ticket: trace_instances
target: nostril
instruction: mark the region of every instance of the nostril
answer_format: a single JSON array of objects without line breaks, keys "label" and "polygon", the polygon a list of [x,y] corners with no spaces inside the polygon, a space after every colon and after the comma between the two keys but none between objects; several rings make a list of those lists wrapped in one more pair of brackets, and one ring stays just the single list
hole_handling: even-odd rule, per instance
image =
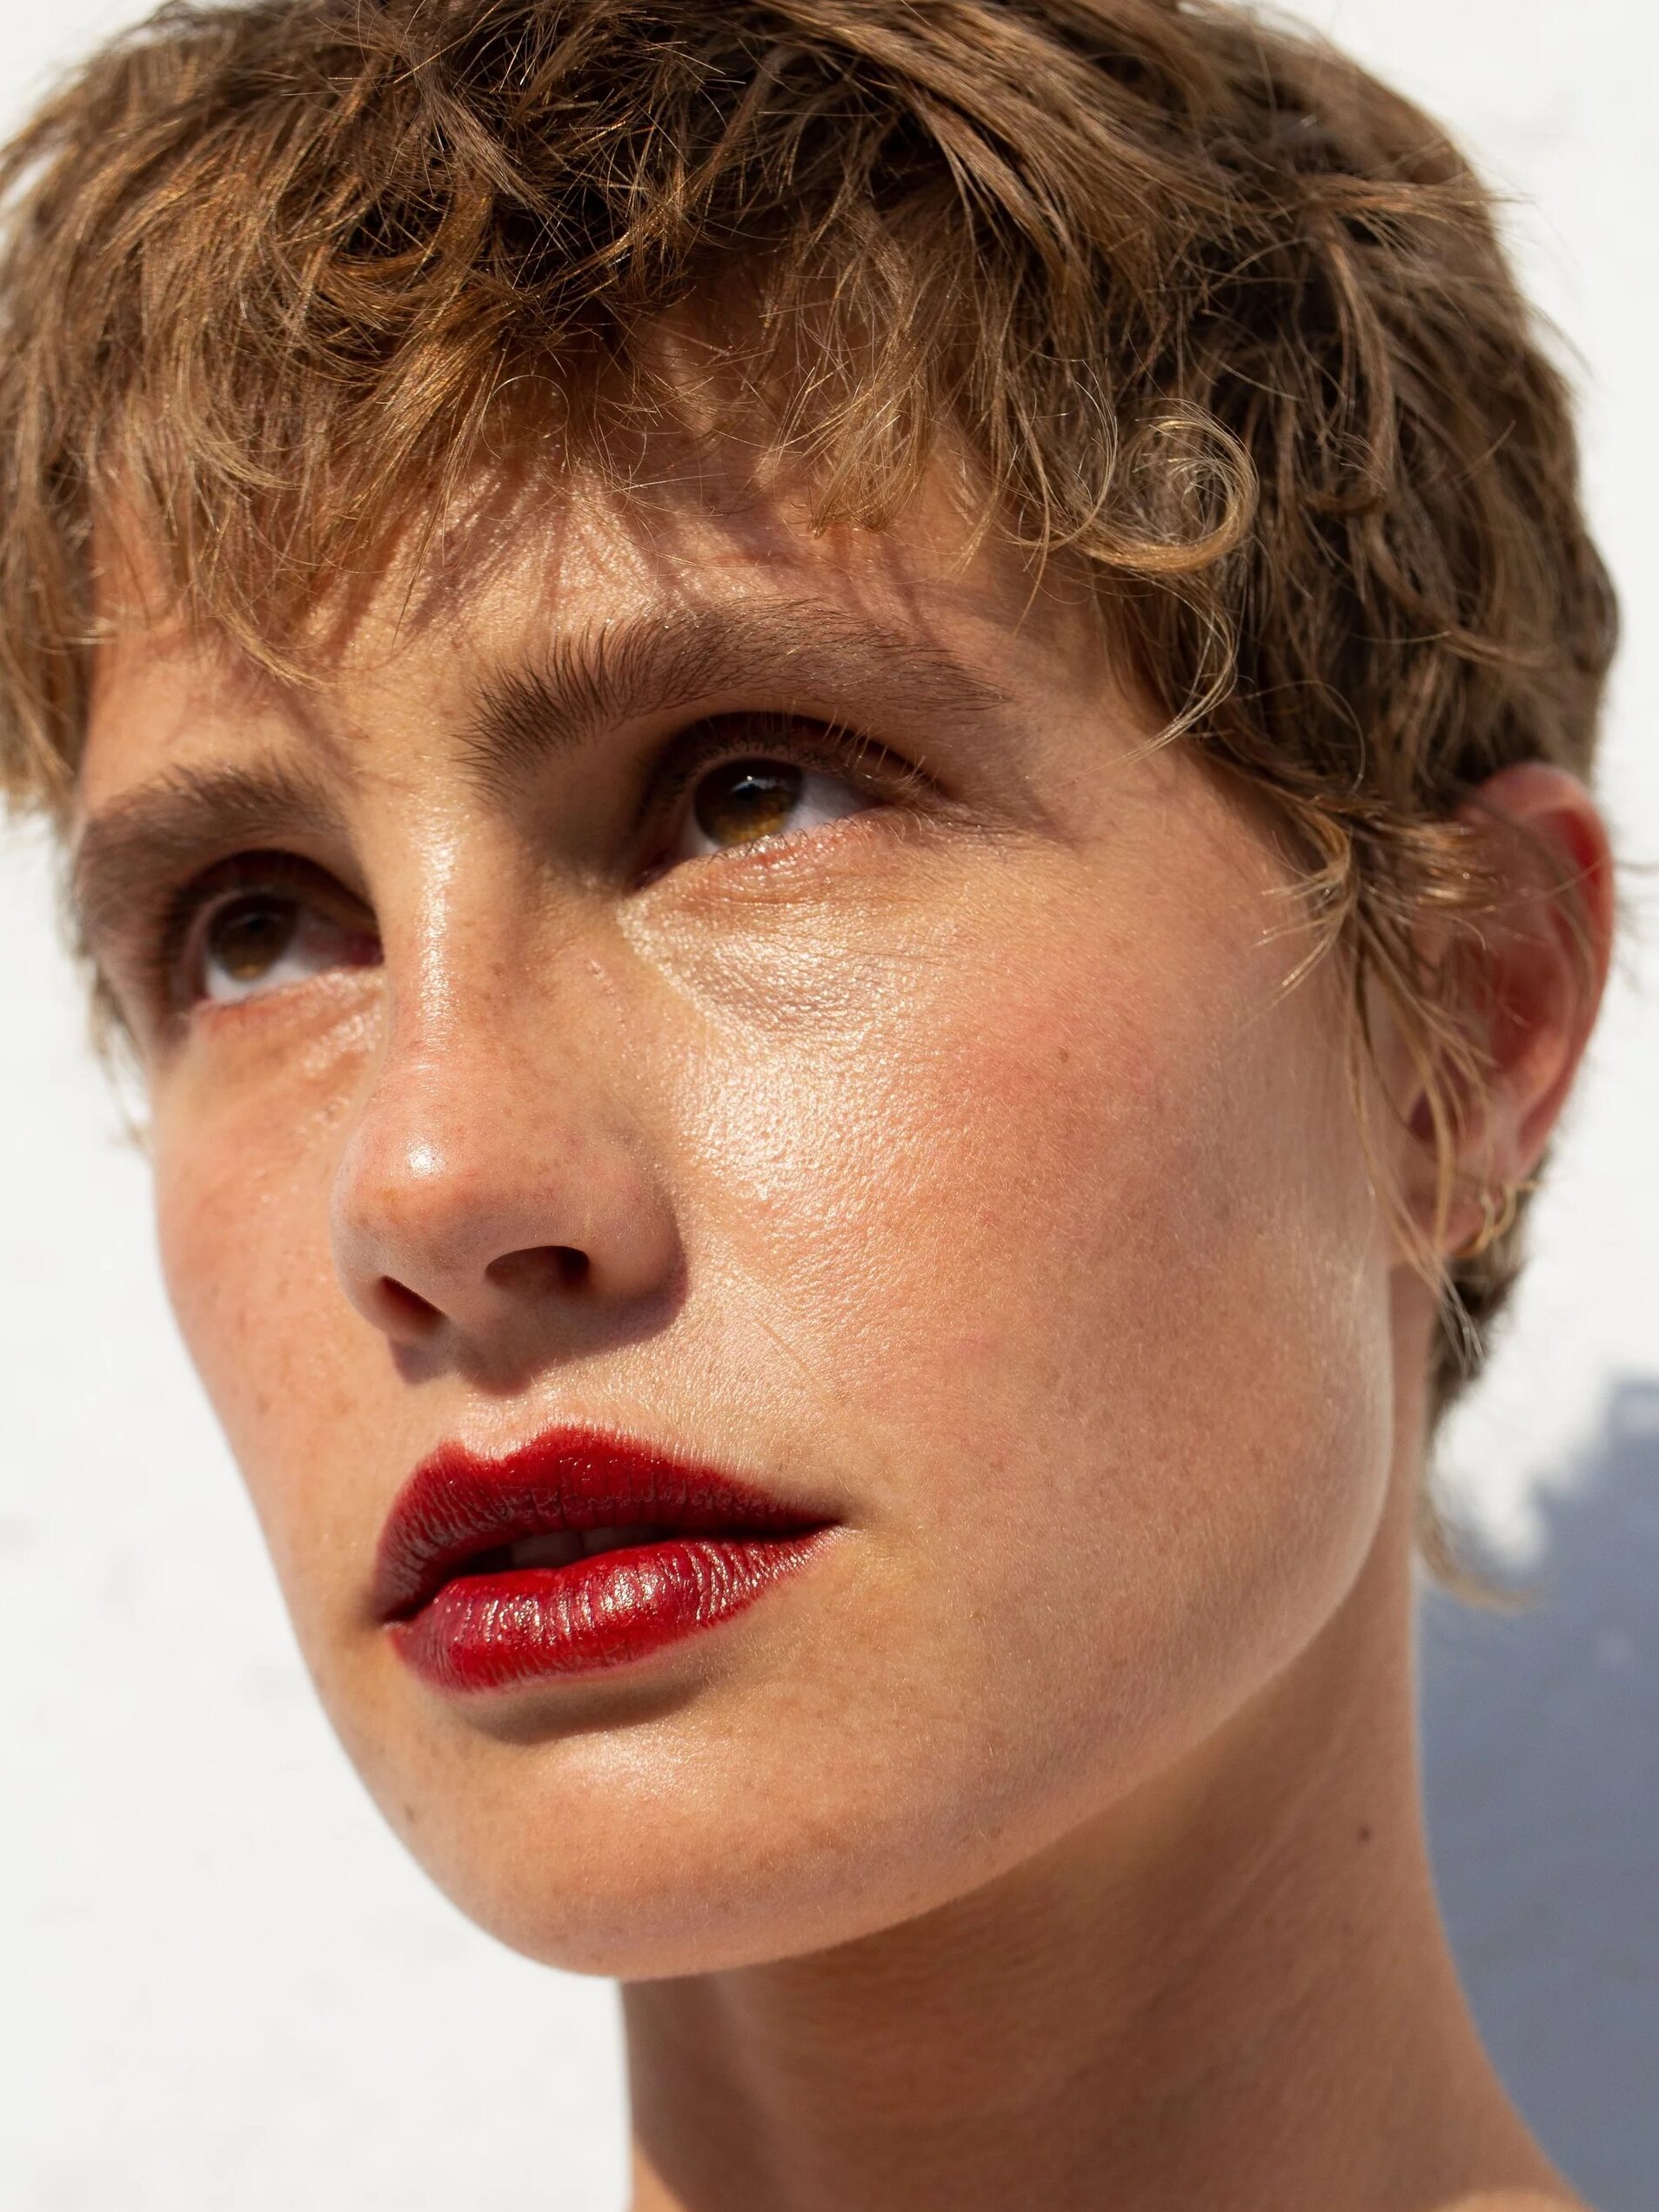
[{"label": "nostril", "polygon": [[380,1296],[394,1326],[426,1331],[440,1319],[438,1310],[424,1297],[394,1278],[382,1276],[378,1286]]},{"label": "nostril", "polygon": [[588,1254],[577,1248],[552,1244],[504,1254],[490,1264],[485,1270],[487,1279],[497,1287],[510,1292],[539,1293],[550,1289],[578,1289],[585,1284],[592,1270]]}]

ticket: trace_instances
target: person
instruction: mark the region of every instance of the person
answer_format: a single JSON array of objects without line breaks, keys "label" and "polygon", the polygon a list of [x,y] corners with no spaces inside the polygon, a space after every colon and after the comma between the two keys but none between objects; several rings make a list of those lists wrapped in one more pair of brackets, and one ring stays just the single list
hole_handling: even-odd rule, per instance
[{"label": "person", "polygon": [[83,65],[11,144],[0,283],[0,738],[10,796],[58,823],[105,1041],[142,1069],[168,1291],[250,1488],[321,1700],[388,1821],[465,1912],[525,1955],[623,1983],[638,2211],[1563,2212],[1577,2202],[1504,2099],[1463,2004],[1426,1868],[1413,1742],[1413,1573],[1448,1558],[1427,1479],[1435,1424],[1478,1368],[1608,969],[1615,870],[1589,778],[1616,607],[1580,508],[1570,401],[1504,260],[1484,190],[1436,125],[1314,37],[1206,0],[254,0],[171,7]]}]

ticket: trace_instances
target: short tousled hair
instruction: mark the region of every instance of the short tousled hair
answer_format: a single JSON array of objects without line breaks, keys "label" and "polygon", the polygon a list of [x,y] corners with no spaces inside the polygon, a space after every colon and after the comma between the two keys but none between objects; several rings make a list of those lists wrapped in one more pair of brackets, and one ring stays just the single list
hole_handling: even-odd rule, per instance
[{"label": "short tousled hair", "polygon": [[[692,310],[733,390],[765,399],[774,449],[807,471],[818,521],[879,527],[904,506],[948,433],[973,459],[987,531],[1094,576],[1127,672],[1185,741],[1270,801],[1300,856],[1314,942],[1350,962],[1358,1050],[1379,989],[1429,1068],[1478,1076],[1479,1048],[1419,942],[1425,917],[1472,917],[1495,893],[1454,811],[1495,770],[1531,758],[1588,774],[1616,621],[1613,593],[1582,514],[1570,396],[1505,259],[1489,196],[1440,127],[1324,42],[1234,6],[1189,0],[243,0],[169,6],[79,67],[0,158],[9,216],[0,257],[0,763],[10,797],[69,819],[95,638],[93,531],[115,502],[138,513],[182,611],[278,665],[320,603],[508,455],[605,468],[618,410],[672,407],[652,345],[666,316]],[[1473,1370],[1518,1264],[1514,1234],[1444,1271],[1435,1411]],[[1445,1158],[1452,1081],[1435,1091]]]}]

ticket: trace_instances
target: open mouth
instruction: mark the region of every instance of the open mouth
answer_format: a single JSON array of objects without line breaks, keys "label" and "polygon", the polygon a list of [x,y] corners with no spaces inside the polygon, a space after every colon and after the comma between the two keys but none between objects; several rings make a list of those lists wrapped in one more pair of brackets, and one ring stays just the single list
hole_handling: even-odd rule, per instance
[{"label": "open mouth", "polygon": [[556,1530],[533,1534],[478,1554],[457,1569],[457,1575],[493,1574],[520,1568],[559,1568],[604,1553],[646,1545],[663,1540],[672,1532],[665,1526],[645,1525],[634,1526],[612,1525],[583,1530]]},{"label": "open mouth", "polygon": [[373,1609],[403,1658],[431,1686],[451,1692],[488,1690],[625,1664],[730,1618],[805,1563],[835,1524],[784,1503],[714,1469],[694,1466],[639,1445],[585,1430],[559,1430],[496,1461],[450,1447],[421,1465],[393,1504],[377,1554]]}]

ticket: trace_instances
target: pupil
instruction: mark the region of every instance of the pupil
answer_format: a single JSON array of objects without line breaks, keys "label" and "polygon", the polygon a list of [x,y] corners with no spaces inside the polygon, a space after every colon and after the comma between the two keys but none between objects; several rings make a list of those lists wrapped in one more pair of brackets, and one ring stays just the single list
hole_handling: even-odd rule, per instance
[{"label": "pupil", "polygon": [[290,944],[296,928],[296,911],[291,902],[281,902],[264,898],[251,898],[232,904],[216,917],[209,934],[211,955],[224,972],[235,981],[255,981],[264,975]]},{"label": "pupil", "polygon": [[799,798],[804,778],[801,768],[784,762],[750,760],[728,762],[712,771],[699,786],[693,811],[699,828],[715,842],[740,843],[767,836],[785,827]]}]

